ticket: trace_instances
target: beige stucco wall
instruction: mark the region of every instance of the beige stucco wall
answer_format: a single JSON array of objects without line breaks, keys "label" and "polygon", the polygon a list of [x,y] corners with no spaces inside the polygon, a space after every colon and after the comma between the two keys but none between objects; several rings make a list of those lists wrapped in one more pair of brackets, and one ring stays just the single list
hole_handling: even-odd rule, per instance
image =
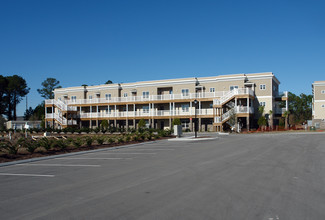
[{"label": "beige stucco wall", "polygon": [[323,94],[320,92],[323,90],[325,91],[325,85],[323,86],[314,86],[314,99],[317,100],[325,100],[325,93]]},{"label": "beige stucco wall", "polygon": [[323,102],[315,102],[314,105],[314,119],[325,119],[325,107],[323,107],[321,106],[323,105],[325,106],[325,101],[321,101]]},{"label": "beige stucco wall", "polygon": [[260,101],[261,102],[265,102],[264,114],[268,114],[268,113],[271,109],[273,112],[274,108],[273,110],[273,104],[276,104],[274,103],[272,98],[256,97],[256,101],[255,99],[254,105],[255,111],[259,112],[258,111]]}]

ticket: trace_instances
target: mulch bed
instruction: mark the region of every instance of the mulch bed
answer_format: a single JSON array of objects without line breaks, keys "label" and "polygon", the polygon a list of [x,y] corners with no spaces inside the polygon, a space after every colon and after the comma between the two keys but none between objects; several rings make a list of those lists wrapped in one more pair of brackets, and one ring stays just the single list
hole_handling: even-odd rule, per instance
[{"label": "mulch bed", "polygon": [[42,157],[48,156],[59,155],[68,153],[85,151],[98,149],[109,148],[126,145],[141,143],[150,142],[158,140],[168,139],[173,137],[163,137],[155,140],[143,141],[132,141],[125,143],[119,143],[108,144],[98,145],[94,145],[90,147],[86,146],[82,146],[78,148],[68,146],[65,150],[57,149],[52,149],[48,151],[43,152],[41,151],[37,151],[32,154],[26,152],[15,155],[4,153],[0,155],[0,163],[8,162],[27,159]]}]

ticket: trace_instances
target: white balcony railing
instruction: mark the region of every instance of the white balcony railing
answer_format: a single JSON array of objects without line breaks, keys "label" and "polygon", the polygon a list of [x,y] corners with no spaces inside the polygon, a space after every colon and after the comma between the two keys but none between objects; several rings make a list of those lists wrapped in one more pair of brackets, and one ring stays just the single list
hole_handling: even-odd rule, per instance
[{"label": "white balcony railing", "polygon": [[225,113],[220,117],[221,116],[215,116],[214,118],[214,122],[216,123],[220,123],[225,121],[230,117],[232,112],[235,114],[242,113],[247,113],[251,114],[254,113],[254,108],[252,107],[242,106],[239,106],[235,107],[231,109]]},{"label": "white balcony railing", "polygon": [[60,100],[50,99],[49,100],[45,100],[45,104],[51,104],[55,105],[60,109],[63,111],[77,111],[77,107],[75,106],[68,106],[67,104]]},{"label": "white balcony railing", "polygon": [[213,102],[214,105],[220,105],[226,102],[235,95],[249,95],[254,96],[254,91],[248,88],[241,88],[237,89],[234,89],[226,93],[218,99],[214,99]]},{"label": "white balcony railing", "polygon": [[[104,112],[106,111],[95,113],[80,113],[80,118],[107,118],[126,117],[146,117],[167,116],[194,116],[195,112],[186,111],[178,110],[161,110],[153,109],[155,110],[145,111],[118,111]],[[213,115],[213,110],[212,108],[210,109],[197,109],[197,115]],[[50,118],[50,116],[46,115],[47,118]]]},{"label": "white balcony railing", "polygon": [[[152,101],[173,100],[180,100],[191,99],[212,98],[216,98],[224,96],[225,94],[229,92],[230,91],[216,91],[218,92],[214,92],[192,93],[188,93],[187,95],[179,94],[154,95],[150,95],[145,97],[143,96],[118,97],[104,98],[82,99],[64,100],[65,101],[56,100],[50,99],[52,100],[45,100],[46,105],[47,104],[53,104],[57,105],[60,109],[66,110],[68,105],[90,104],[107,103],[112,103],[135,102]],[[70,106],[74,108],[75,110],[75,106]]]}]

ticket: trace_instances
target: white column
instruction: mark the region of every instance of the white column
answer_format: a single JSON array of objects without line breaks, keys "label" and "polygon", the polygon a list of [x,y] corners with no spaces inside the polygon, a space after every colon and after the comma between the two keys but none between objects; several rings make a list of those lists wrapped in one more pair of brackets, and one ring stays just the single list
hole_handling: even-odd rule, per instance
[{"label": "white column", "polygon": [[[151,104],[149,102],[149,116],[151,116]],[[150,125],[150,122],[149,123]]]},{"label": "white column", "polygon": [[92,106],[90,106],[90,128],[92,128]]},{"label": "white column", "polygon": [[202,114],[201,113],[201,101],[199,101],[199,114],[198,115]]},{"label": "white column", "polygon": [[96,117],[98,121],[98,117],[99,113],[98,115],[99,111],[98,104],[96,107]]},{"label": "white column", "polygon": [[173,102],[173,115],[175,115],[176,110],[175,106],[175,102]]},{"label": "white column", "polygon": [[286,100],[286,111],[288,111],[288,100]]},{"label": "white column", "polygon": [[[136,111],[135,104],[133,104],[134,111],[133,109],[134,113],[134,118],[136,115]],[[134,123],[134,127],[135,129],[135,125]]]},{"label": "white column", "polygon": [[117,109],[115,104],[114,107],[114,116],[117,117],[117,111],[116,113]]},{"label": "white column", "polygon": [[190,101],[190,115],[192,115],[192,101]]},{"label": "white column", "polygon": [[126,128],[127,130],[129,126],[128,125],[128,104],[126,104]]},{"label": "white column", "polygon": [[155,112],[154,103],[152,103],[152,116],[155,116]]}]

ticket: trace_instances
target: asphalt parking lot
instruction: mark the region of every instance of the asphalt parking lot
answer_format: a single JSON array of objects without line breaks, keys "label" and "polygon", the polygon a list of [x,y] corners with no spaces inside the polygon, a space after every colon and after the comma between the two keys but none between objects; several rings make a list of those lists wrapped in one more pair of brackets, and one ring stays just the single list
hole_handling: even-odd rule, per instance
[{"label": "asphalt parking lot", "polygon": [[213,134],[217,139],[194,141],[170,141],[166,140],[135,145],[118,149],[112,149],[7,166],[0,167],[0,213],[1,219],[160,219],[256,219],[260,220],[285,219],[325,219],[325,133],[293,134],[228,135],[228,136]]}]

